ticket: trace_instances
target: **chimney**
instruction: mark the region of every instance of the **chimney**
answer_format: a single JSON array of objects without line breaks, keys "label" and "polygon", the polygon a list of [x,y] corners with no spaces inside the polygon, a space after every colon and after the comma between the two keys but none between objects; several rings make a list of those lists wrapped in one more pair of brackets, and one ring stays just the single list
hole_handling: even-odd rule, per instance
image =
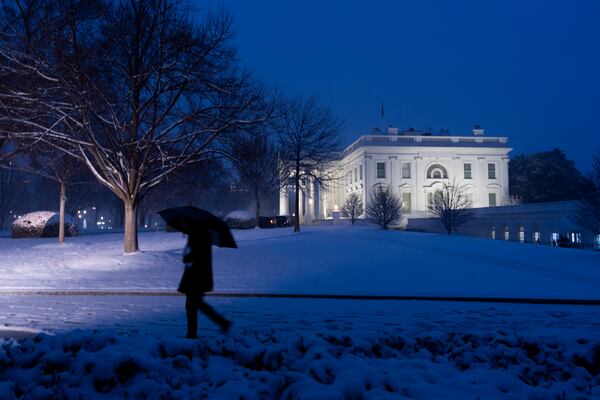
[{"label": "chimney", "polygon": [[476,136],[483,136],[485,131],[485,130],[478,125],[475,125],[472,131],[473,135]]},{"label": "chimney", "polygon": [[391,135],[398,135],[399,129],[400,128],[395,128],[391,126],[389,126],[388,129],[388,134]]}]

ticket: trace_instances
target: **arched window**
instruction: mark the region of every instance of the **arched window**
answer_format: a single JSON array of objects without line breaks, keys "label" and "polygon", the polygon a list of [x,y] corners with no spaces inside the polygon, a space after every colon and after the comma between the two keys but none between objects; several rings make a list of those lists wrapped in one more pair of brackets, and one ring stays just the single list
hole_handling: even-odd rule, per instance
[{"label": "arched window", "polygon": [[427,173],[427,178],[434,179],[447,179],[448,175],[446,170],[442,165],[438,164],[433,164],[428,168]]},{"label": "arched window", "polygon": [[508,241],[510,238],[510,233],[509,228],[510,227],[506,226],[504,228],[504,240]]},{"label": "arched window", "polygon": [[496,228],[494,224],[491,228],[491,239],[494,240],[496,239]]}]

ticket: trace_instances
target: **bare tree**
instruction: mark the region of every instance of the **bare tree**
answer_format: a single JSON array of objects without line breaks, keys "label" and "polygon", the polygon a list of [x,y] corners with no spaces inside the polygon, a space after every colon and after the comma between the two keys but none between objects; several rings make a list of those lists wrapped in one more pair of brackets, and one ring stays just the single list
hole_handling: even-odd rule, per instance
[{"label": "bare tree", "polygon": [[430,213],[441,222],[449,235],[456,232],[457,228],[467,222],[472,217],[472,201],[468,195],[465,186],[457,183],[454,181],[451,183],[445,183],[442,189],[433,193],[432,201],[428,206]]},{"label": "bare tree", "polygon": [[237,172],[241,186],[247,190],[252,194],[255,204],[256,227],[259,227],[261,208],[261,202],[264,196],[270,193],[276,192],[280,186],[280,164],[278,161],[278,152],[275,146],[271,143],[267,134],[256,132],[240,132],[232,137],[229,141],[226,147],[226,151]]},{"label": "bare tree", "polygon": [[58,185],[59,189],[59,219],[58,244],[64,244],[65,236],[65,220],[67,196],[67,188],[73,186],[86,184],[85,178],[82,173],[85,167],[77,158],[73,157],[46,143],[42,142],[34,145],[26,143],[21,143],[22,155],[14,165],[20,170],[32,174],[38,175],[51,181]]},{"label": "bare tree", "polygon": [[[238,67],[235,51],[231,45],[231,18],[223,12],[216,14],[206,12],[201,22],[186,9],[186,2],[174,0],[80,0],[45,2],[47,7],[9,7],[9,32],[26,32],[24,40],[20,35],[3,35],[0,50],[0,76],[17,75],[28,84],[16,86],[6,79],[0,79],[0,125],[8,128],[11,135],[27,136],[49,144],[84,162],[97,180],[112,191],[124,204],[125,252],[138,250],[136,211],[141,199],[168,176],[183,166],[198,162],[210,156],[214,142],[222,133],[264,119],[252,113],[260,98],[247,73]],[[40,34],[49,43],[39,48],[29,43],[40,43]]]},{"label": "bare tree", "polygon": [[358,194],[353,192],[349,194],[342,208],[342,212],[351,219],[352,226],[355,224],[355,219],[363,214],[364,210],[362,199]]},{"label": "bare tree", "polygon": [[318,104],[315,96],[306,98],[295,98],[283,102],[280,115],[275,118],[275,127],[279,138],[282,180],[285,185],[291,178],[295,193],[295,219],[294,232],[300,231],[300,194],[301,190],[309,191],[311,181],[322,188],[326,187],[328,183],[335,179],[335,172],[329,168],[329,164],[335,157],[339,148],[339,135],[341,131],[342,123],[338,118],[334,117],[329,109]]},{"label": "bare tree", "polygon": [[369,199],[366,210],[368,216],[384,229],[388,229],[388,227],[397,224],[402,219],[402,205],[400,199],[393,191],[391,187],[377,184],[370,193]]},{"label": "bare tree", "polygon": [[592,167],[592,171],[589,177],[590,184],[583,190],[581,200],[580,200],[575,218],[578,223],[587,228],[592,232],[596,234],[600,234],[600,151],[593,157]]}]

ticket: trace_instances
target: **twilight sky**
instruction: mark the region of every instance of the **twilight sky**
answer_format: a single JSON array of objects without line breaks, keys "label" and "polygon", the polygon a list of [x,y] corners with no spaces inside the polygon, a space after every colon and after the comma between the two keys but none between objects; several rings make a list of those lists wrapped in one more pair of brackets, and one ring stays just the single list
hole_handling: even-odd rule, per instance
[{"label": "twilight sky", "polygon": [[[508,136],[514,155],[546,150],[559,146],[585,173],[589,168],[592,155],[600,146],[600,1],[592,0],[563,1],[531,0],[454,1],[334,0],[209,0],[212,7],[223,4],[235,18],[236,40],[242,60],[266,83],[279,86],[292,95],[315,94],[345,121],[344,144],[348,144],[374,127],[390,124],[397,127],[431,128],[435,132],[446,128],[453,134],[467,134],[475,123],[486,129],[486,135]],[[384,104],[385,119],[380,118],[381,100]]]}]

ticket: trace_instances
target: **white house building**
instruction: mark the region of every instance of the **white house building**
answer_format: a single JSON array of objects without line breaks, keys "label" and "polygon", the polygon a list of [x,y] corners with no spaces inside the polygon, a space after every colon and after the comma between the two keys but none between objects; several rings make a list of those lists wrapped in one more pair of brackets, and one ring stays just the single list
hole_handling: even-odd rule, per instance
[{"label": "white house building", "polygon": [[[333,214],[341,208],[350,193],[358,193],[363,199],[363,204],[367,204],[370,192],[374,186],[382,184],[393,188],[402,200],[405,216],[409,218],[426,217],[429,203],[435,191],[441,189],[444,183],[457,182],[465,187],[474,207],[493,207],[507,204],[509,196],[508,165],[510,148],[506,137],[485,137],[483,129],[476,127],[469,136],[441,136],[410,130],[400,133],[397,128],[389,128],[386,135],[379,131],[374,135],[364,135],[345,149],[332,167],[339,178],[322,190],[317,185],[309,184],[308,190],[301,194],[300,221],[308,224],[315,220],[331,218]],[[283,189],[280,194],[280,215],[290,215],[290,192]]]}]

